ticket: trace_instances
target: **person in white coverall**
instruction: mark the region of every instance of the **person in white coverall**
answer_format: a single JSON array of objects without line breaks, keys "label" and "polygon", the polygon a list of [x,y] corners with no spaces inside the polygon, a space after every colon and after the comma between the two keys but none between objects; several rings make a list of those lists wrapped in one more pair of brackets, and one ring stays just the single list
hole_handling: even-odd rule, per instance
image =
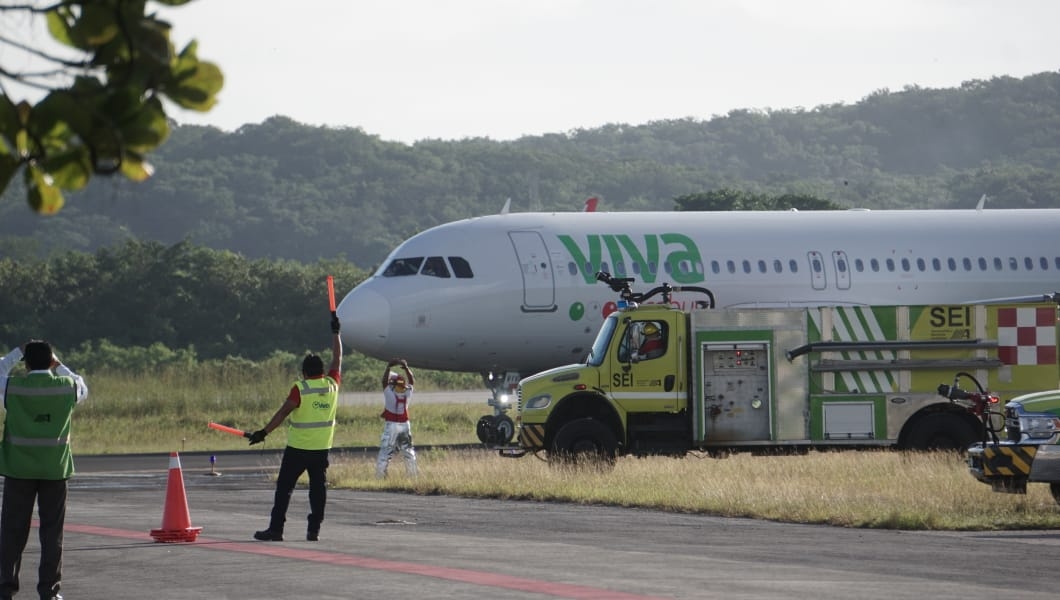
[{"label": "person in white coverall", "polygon": [[[408,414],[408,405],[413,393],[414,377],[405,359],[394,359],[389,362],[384,372],[382,380],[384,400],[384,410],[380,416],[385,420],[376,467],[376,478],[385,478],[390,460],[395,451],[400,450],[404,458],[407,475],[415,477],[417,473],[416,457],[411,435],[411,426]],[[395,366],[401,366],[405,373],[404,377],[389,370]]]}]

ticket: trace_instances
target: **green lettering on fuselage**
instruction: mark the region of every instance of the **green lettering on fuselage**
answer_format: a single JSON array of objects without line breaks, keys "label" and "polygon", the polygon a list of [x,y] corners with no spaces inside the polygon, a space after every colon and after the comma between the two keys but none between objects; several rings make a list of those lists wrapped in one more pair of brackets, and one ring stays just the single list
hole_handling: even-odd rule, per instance
[{"label": "green lettering on fuselage", "polygon": [[637,274],[638,279],[646,283],[653,283],[666,264],[670,265],[670,276],[675,283],[686,284],[703,282],[701,253],[693,240],[686,235],[674,233],[644,235],[643,244],[639,245],[627,234],[591,234],[586,236],[586,244],[584,248],[569,235],[556,236],[570,254],[585,282],[592,285],[595,281],[595,273],[601,270],[604,261],[603,250],[605,246],[612,270],[617,263],[625,266],[624,273],[611,273],[623,276]]}]

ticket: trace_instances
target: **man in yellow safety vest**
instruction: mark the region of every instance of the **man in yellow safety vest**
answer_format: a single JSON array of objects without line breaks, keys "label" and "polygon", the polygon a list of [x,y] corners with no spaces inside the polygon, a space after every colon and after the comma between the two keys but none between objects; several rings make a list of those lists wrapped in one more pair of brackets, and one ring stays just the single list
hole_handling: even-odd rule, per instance
[{"label": "man in yellow safety vest", "polygon": [[250,445],[263,442],[268,434],[288,419],[287,440],[279,471],[269,525],[266,529],[254,533],[254,539],[265,541],[282,541],[286,516],[291,496],[298,479],[304,472],[308,472],[310,513],[308,517],[307,540],[317,542],[326,504],[326,472],[329,465],[328,457],[333,441],[341,375],[342,345],[340,337],[340,325],[336,312],[331,312],[332,344],[332,361],[326,374],[322,360],[317,354],[306,356],[302,364],[302,379],[294,382],[285,401],[265,427],[250,435]]}]

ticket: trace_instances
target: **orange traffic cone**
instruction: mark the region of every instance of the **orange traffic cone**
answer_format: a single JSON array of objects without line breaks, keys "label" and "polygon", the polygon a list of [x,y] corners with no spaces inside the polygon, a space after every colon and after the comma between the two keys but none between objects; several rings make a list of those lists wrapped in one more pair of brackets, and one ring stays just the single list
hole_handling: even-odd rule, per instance
[{"label": "orange traffic cone", "polygon": [[179,457],[176,452],[171,452],[170,457],[168,483],[162,523],[160,529],[151,530],[150,535],[158,542],[191,542],[195,541],[202,527],[191,527],[190,517],[186,497]]}]

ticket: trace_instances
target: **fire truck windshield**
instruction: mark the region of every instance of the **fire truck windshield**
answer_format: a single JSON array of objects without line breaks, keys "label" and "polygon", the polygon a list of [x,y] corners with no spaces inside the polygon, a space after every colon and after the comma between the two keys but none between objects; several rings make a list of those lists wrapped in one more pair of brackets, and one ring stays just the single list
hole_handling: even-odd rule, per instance
[{"label": "fire truck windshield", "polygon": [[604,322],[593,344],[585,364],[592,366],[598,366],[602,365],[612,336],[617,327],[618,319],[617,320],[618,313],[612,313]]}]

